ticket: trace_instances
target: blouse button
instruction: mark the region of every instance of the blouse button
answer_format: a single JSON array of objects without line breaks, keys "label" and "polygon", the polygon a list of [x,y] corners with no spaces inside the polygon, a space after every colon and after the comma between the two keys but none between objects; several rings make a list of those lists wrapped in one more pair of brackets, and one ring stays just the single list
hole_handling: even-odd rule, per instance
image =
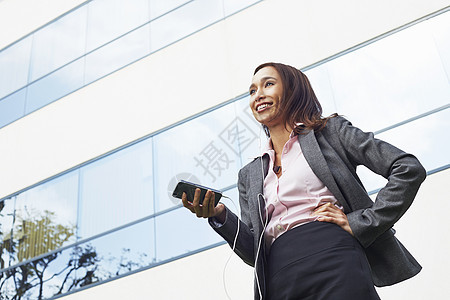
[{"label": "blouse button", "polygon": [[275,227],[280,231],[282,231],[284,229],[282,225],[279,224]]}]

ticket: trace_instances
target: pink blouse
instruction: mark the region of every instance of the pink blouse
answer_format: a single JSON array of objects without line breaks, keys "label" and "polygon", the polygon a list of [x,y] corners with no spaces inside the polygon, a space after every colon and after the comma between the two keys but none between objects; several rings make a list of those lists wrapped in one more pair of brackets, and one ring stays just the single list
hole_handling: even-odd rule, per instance
[{"label": "pink blouse", "polygon": [[270,156],[269,171],[264,181],[264,193],[269,222],[265,231],[267,245],[270,246],[274,241],[278,237],[288,230],[307,223],[316,220],[317,216],[310,215],[316,207],[329,202],[342,209],[334,196],[314,173],[305,159],[298,141],[298,136],[291,134],[290,138],[284,146],[281,159],[282,174],[279,179],[273,170],[275,158],[275,152],[272,148],[272,144],[269,139],[265,152]]}]

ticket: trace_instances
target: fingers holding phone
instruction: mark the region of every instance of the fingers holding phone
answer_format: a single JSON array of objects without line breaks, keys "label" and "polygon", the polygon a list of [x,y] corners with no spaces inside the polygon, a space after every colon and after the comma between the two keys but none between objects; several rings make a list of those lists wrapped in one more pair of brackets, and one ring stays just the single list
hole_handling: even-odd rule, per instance
[{"label": "fingers holding phone", "polygon": [[204,197],[205,198],[201,199],[202,194],[200,188],[196,188],[194,193],[194,197],[192,202],[192,206],[194,210],[193,213],[194,213],[200,218],[204,218],[209,217],[210,211],[210,207],[209,203],[211,198],[211,193],[214,194],[212,191],[208,190],[204,193]]},{"label": "fingers holding phone", "polygon": [[205,198],[201,199],[202,194],[200,188],[196,188],[194,194],[193,201],[189,202],[186,192],[182,192],[182,200],[183,206],[190,210],[191,212],[196,214],[196,216],[200,218],[204,218],[215,217],[223,211],[223,204],[220,203],[215,206],[215,193],[209,189],[204,195]]},{"label": "fingers holding phone", "polygon": [[173,191],[172,196],[177,198],[181,198],[183,205],[193,213],[195,213],[197,217],[202,218],[216,217],[216,219],[222,223],[225,221],[226,215],[225,206],[219,202],[222,196],[222,191],[212,189],[201,185],[183,180],[180,180]]}]

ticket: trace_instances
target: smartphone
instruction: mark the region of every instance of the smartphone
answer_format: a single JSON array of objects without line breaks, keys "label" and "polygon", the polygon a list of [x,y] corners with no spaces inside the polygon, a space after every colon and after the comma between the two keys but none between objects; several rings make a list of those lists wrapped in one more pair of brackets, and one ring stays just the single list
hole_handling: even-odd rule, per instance
[{"label": "smartphone", "polygon": [[200,203],[201,205],[206,194],[207,190],[212,190],[210,191],[214,192],[215,198],[215,204],[214,204],[216,207],[219,201],[222,196],[222,192],[220,191],[203,186],[183,180],[180,180],[176,186],[172,194],[172,196],[176,197],[181,199],[182,197],[183,192],[185,192],[187,196],[187,200],[190,202],[193,202],[195,190],[198,188],[201,190],[200,199]]}]

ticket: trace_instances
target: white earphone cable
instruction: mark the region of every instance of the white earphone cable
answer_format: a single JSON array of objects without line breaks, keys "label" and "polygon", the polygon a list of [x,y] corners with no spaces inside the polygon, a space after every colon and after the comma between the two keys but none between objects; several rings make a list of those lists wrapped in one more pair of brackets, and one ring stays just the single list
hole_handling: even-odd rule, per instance
[{"label": "white earphone cable", "polygon": [[[222,274],[224,290],[228,300],[231,300],[231,298],[228,292],[228,290],[226,284],[226,280],[225,276],[226,272],[226,269],[234,253],[235,248],[237,243],[237,240],[240,228],[240,220],[238,220],[237,229],[233,243],[232,247],[232,251],[229,256],[224,266]],[[237,211],[238,210],[236,205],[234,201],[229,197],[224,195],[221,196],[228,199],[229,199]]]},{"label": "white earphone cable", "polygon": [[[268,222],[268,214],[266,209],[265,211],[266,215],[265,222],[262,215],[260,199],[263,198],[263,205],[265,205],[265,199],[264,194],[258,193],[257,197],[257,201],[260,220],[263,226],[261,234],[259,238],[258,245],[254,265],[254,272],[257,284],[260,299],[262,299],[262,293],[261,289],[260,280],[257,273],[257,263],[261,246],[265,232]],[[224,290],[226,294],[228,300],[232,300],[230,296],[227,289],[225,275],[226,269],[230,261],[232,256],[234,253],[237,242],[239,232],[240,228],[240,220],[238,219],[237,229],[235,237],[233,243],[232,247],[232,251],[229,256],[224,266],[223,271],[223,282]],[[262,177],[264,180],[264,170],[263,165],[262,156],[260,157],[261,163],[261,171]],[[234,201],[230,198],[228,196],[222,195],[222,197],[229,199],[237,211],[237,207]],[[261,150],[261,133],[262,127],[260,127],[259,142],[259,147]]]},{"label": "white earphone cable", "polygon": [[[257,272],[257,263],[259,256],[260,251],[262,242],[268,223],[268,218],[269,220],[267,209],[265,209],[265,221],[263,220],[263,216],[262,216],[260,199],[262,198],[264,207],[265,207],[266,203],[266,201],[264,195],[260,193],[258,193],[257,197],[257,201],[260,220],[263,227],[259,238],[257,251],[256,254],[254,265],[254,272],[258,289],[258,291],[260,299],[263,299],[260,281],[260,279]],[[264,178],[265,178],[263,162],[263,156],[260,156],[261,173],[264,183]],[[261,139],[262,127],[260,127],[259,142],[260,152],[262,152]]]}]

